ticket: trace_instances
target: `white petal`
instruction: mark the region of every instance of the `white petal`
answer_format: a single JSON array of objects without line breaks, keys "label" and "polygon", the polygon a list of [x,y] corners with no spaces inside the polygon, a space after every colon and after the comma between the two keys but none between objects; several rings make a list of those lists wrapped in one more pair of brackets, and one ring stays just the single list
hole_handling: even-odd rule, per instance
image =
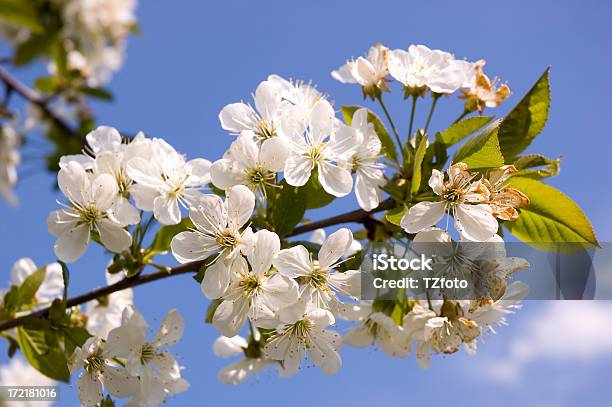
[{"label": "white petal", "polygon": [[217,308],[213,317],[213,325],[222,335],[230,337],[236,335],[243,327],[248,315],[249,308],[248,304],[249,298],[242,297],[235,301],[231,301],[227,300],[222,302]]},{"label": "white petal", "polygon": [[217,245],[212,239],[195,232],[187,231],[178,234],[173,237],[171,243],[171,250],[174,257],[181,263],[186,263],[205,259],[211,254],[211,250]]},{"label": "white petal", "polygon": [[108,126],[100,126],[86,135],[88,146],[96,153],[104,151],[118,151],[121,146],[121,136],[117,130]]},{"label": "white petal", "polygon": [[46,267],[46,271],[44,279],[36,294],[37,301],[42,302],[51,302],[53,299],[62,297],[64,288],[64,284],[62,268],[58,263],[51,263]]},{"label": "white petal", "polygon": [[198,230],[210,234],[214,234],[218,231],[224,229],[228,223],[228,216],[223,204],[223,200],[217,195],[208,194],[201,197],[198,202],[197,207],[190,208],[189,214],[190,218]]},{"label": "white petal", "polygon": [[360,297],[361,293],[361,275],[360,271],[356,270],[346,270],[348,271],[332,273],[329,278],[330,280],[330,284],[339,292],[344,295],[350,296],[356,298]]},{"label": "white petal", "polygon": [[111,208],[113,202],[118,192],[118,188],[115,180],[110,174],[101,174],[94,179],[91,183],[91,198],[95,203],[97,208],[102,211],[105,211]]},{"label": "white petal", "polygon": [[464,239],[475,241],[485,241],[491,238],[498,230],[498,222],[492,214],[490,206],[485,204],[472,205],[466,204],[461,204],[457,206],[455,216],[455,227]]},{"label": "white petal", "polygon": [[284,171],[285,178],[288,184],[294,186],[302,186],[306,184],[310,178],[314,165],[310,158],[300,155],[291,155],[286,161]]},{"label": "white petal", "polygon": [[119,224],[124,225],[132,225],[137,224],[140,220],[140,216],[138,211],[129,201],[129,199],[127,199],[121,195],[117,195],[115,200],[111,209],[112,214],[114,218]]},{"label": "white petal", "polygon": [[202,290],[205,296],[210,299],[215,299],[223,296],[229,285],[230,281],[230,271],[223,258],[219,258],[216,262],[209,266],[206,271],[203,279],[201,285]]},{"label": "white petal", "polygon": [[290,152],[285,141],[279,137],[275,137],[264,141],[261,146],[258,159],[260,164],[265,168],[271,171],[276,172],[281,171],[284,167]]},{"label": "white petal", "polygon": [[132,242],[132,238],[129,232],[120,225],[119,224],[108,219],[102,219],[96,223],[98,233],[99,231],[101,241],[108,250],[115,253],[120,253],[128,249]]},{"label": "white petal", "polygon": [[342,83],[349,84],[353,84],[358,82],[353,78],[350,67],[352,63],[350,62],[341,66],[336,70],[331,72],[331,76]]},{"label": "white petal", "polygon": [[432,173],[432,174],[428,182],[428,185],[433,189],[434,193],[441,196],[443,193],[444,187],[443,183],[444,179],[444,174],[438,170],[433,168]]},{"label": "white petal", "polygon": [[404,215],[400,223],[401,227],[408,233],[415,233],[434,225],[444,216],[445,210],[445,202],[420,202],[410,208]]},{"label": "white petal", "polygon": [[251,107],[243,103],[233,103],[225,106],[219,114],[219,118],[223,129],[233,133],[239,133],[244,130],[251,130],[256,128],[258,123],[258,119],[256,114]]},{"label": "white petal", "polygon": [[130,375],[126,369],[106,365],[104,372],[104,386],[109,393],[120,398],[125,398],[134,395],[138,389],[138,378]]},{"label": "white petal", "polygon": [[212,183],[218,188],[222,189],[226,189],[233,186],[245,183],[244,169],[231,159],[220,159],[213,163],[210,169]]},{"label": "white petal", "polygon": [[158,346],[171,346],[177,343],[183,335],[184,329],[184,322],[177,309],[171,309],[164,318],[157,333],[154,344]]},{"label": "white petal", "polygon": [[50,234],[57,237],[75,227],[80,219],[80,215],[75,211],[71,209],[62,209],[51,212],[48,216],[47,221],[48,230]]},{"label": "white petal", "polygon": [[371,333],[369,327],[364,325],[360,326],[349,330],[342,339],[342,343],[351,346],[359,348],[364,348],[370,346],[374,343],[374,337]]},{"label": "white petal", "polygon": [[327,269],[335,263],[347,252],[353,241],[352,232],[346,228],[342,228],[332,234],[324,241],[318,254],[319,267],[322,269]]},{"label": "white petal", "polygon": [[318,170],[318,179],[325,191],[337,197],[345,196],[351,192],[353,182],[350,171],[324,160],[319,163]]},{"label": "white petal", "polygon": [[173,225],[177,224],[181,222],[181,215],[178,200],[176,197],[170,196],[158,196],[154,201],[154,214],[156,219],[163,225]]},{"label": "white petal", "polygon": [[280,92],[281,90],[276,83],[269,81],[263,81],[257,86],[255,93],[255,104],[258,111],[262,117],[268,120],[273,119],[281,103],[281,97]]},{"label": "white petal", "polygon": [[59,170],[57,179],[59,188],[66,197],[72,202],[83,204],[85,200],[84,194],[86,194],[90,186],[89,176],[81,165],[74,161],[72,161]]},{"label": "white petal", "polygon": [[363,86],[369,86],[375,84],[375,80],[377,79],[377,73],[370,61],[362,57],[358,57],[355,61],[351,68],[351,72],[356,81]]},{"label": "white petal", "polygon": [[274,267],[282,274],[290,278],[309,275],[312,270],[312,266],[310,263],[310,258],[308,250],[303,246],[299,245],[288,249],[281,250],[273,261]]},{"label": "white petal", "polygon": [[231,188],[226,191],[226,199],[224,203],[230,222],[234,224],[237,227],[241,227],[248,221],[252,214],[255,206],[255,197],[252,191],[244,185],[238,185]]},{"label": "white petal", "polygon": [[382,195],[382,191],[378,188],[375,183],[372,183],[370,179],[364,176],[359,172],[357,172],[355,182],[355,192],[357,199],[358,203],[363,210],[370,211],[378,206]]},{"label": "white petal", "polygon": [[36,266],[32,259],[28,258],[23,258],[16,261],[13,266],[11,270],[11,285],[21,285],[26,278],[37,270]]},{"label": "white petal", "polygon": [[323,137],[331,134],[334,128],[335,119],[335,113],[330,103],[324,99],[320,99],[314,106],[311,113],[309,126],[310,128],[310,133],[313,137],[316,145]]},{"label": "white petal", "polygon": [[134,198],[135,206],[139,209],[150,212],[154,210],[154,199],[160,194],[156,188],[149,187],[139,184],[135,184],[130,187],[130,195]]},{"label": "white petal", "polygon": [[269,271],[274,257],[280,250],[280,239],[276,233],[264,229],[255,233],[256,241],[254,249],[247,257],[254,273],[261,277],[262,277],[265,272]]},{"label": "white petal", "polygon": [[90,374],[84,371],[79,378],[77,382],[78,388],[78,398],[82,405],[87,406],[94,406],[102,400],[102,385],[98,378],[98,373]]},{"label": "white petal", "polygon": [[247,348],[248,344],[246,340],[242,337],[237,335],[236,336],[230,337],[221,336],[214,341],[213,346],[213,352],[216,356],[226,358],[243,354],[243,350]]},{"label": "white petal", "polygon": [[161,178],[162,169],[155,160],[148,160],[141,157],[137,157],[130,160],[126,165],[126,169],[128,176],[139,184],[153,188],[159,187],[163,182]]},{"label": "white petal", "polygon": [[57,258],[67,263],[73,262],[82,256],[89,242],[90,235],[90,231],[88,226],[84,224],[81,224],[66,231],[59,236],[54,246],[54,252]]},{"label": "white petal", "polygon": [[205,185],[211,181],[210,172],[211,162],[206,159],[198,158],[188,161],[185,165],[185,169],[190,175],[187,185],[191,187],[200,187]]},{"label": "white petal", "polygon": [[244,131],[232,144],[229,150],[230,158],[242,164],[246,168],[256,167],[259,148],[254,139],[254,133],[250,131]]}]

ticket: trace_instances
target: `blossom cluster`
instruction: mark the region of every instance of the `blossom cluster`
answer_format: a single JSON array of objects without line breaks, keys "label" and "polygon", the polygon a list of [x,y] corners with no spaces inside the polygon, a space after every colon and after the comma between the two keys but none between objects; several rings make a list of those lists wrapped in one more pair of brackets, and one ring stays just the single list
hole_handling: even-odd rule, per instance
[{"label": "blossom cluster", "polygon": [[370,48],[367,56],[355,58],[331,73],[333,77],[343,83],[354,83],[362,86],[364,95],[374,99],[380,97],[382,92],[389,91],[387,84],[390,80],[388,75],[403,85],[406,97],[423,95],[427,89],[436,95],[447,95],[460,91],[460,97],[466,100],[466,111],[483,111],[485,107],[497,107],[510,95],[510,89],[506,84],[498,85],[498,78],[492,81],[483,73],[484,60],[473,62],[457,59],[450,53],[438,50],[432,50],[423,45],[412,45],[406,50],[401,49],[391,50],[381,44],[376,44]]},{"label": "blossom cluster", "polygon": [[103,397],[103,388],[109,393],[118,398],[131,398],[129,405],[140,406],[153,406],[162,404],[167,396],[186,391],[190,384],[180,376],[182,368],[167,348],[177,343],[183,335],[184,322],[177,310],[171,309],[163,319],[153,340],[147,340],[146,332],[148,325],[141,314],[132,305],[123,309],[121,325],[109,332],[106,341],[98,336],[91,336],[81,347],[77,347],[67,363],[72,374],[82,369],[78,382],[78,397],[83,406],[94,406],[101,402]]}]

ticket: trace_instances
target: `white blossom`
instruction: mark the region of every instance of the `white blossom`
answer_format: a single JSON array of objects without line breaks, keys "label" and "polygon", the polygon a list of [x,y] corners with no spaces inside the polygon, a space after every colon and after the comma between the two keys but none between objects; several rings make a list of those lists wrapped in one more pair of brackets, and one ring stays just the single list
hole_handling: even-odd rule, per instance
[{"label": "white blossom", "polygon": [[[325,230],[320,228],[313,231],[308,240],[309,242],[321,245],[323,244],[327,237]],[[349,248],[345,254],[346,257],[350,257],[362,250],[363,248],[361,244],[358,240],[353,240]]]},{"label": "white blossom", "polygon": [[401,226],[407,233],[416,233],[435,225],[441,220],[447,211],[454,216],[455,227],[464,239],[471,241],[485,241],[493,236],[498,231],[498,222],[492,214],[491,207],[485,203],[488,198],[488,191],[480,181],[474,181],[474,176],[467,171],[467,166],[461,162],[450,166],[447,172],[448,180],[444,181],[444,174],[436,169],[432,170],[432,174],[429,180],[429,185],[435,194],[440,197],[440,201],[428,201],[420,202],[410,208],[403,217],[401,221]]},{"label": "white blossom", "polygon": [[167,396],[188,390],[189,383],[181,377],[181,367],[169,351],[163,348],[176,344],[183,336],[184,322],[177,310],[173,309],[168,312],[162,321],[153,341],[147,341],[145,331],[148,326],[141,314],[132,306],[127,306],[123,312],[121,326],[109,332],[105,348],[106,352],[116,357],[125,358],[126,370],[131,377],[138,377],[139,388],[131,394],[133,398],[130,404],[141,406],[152,406],[162,404]]},{"label": "white blossom", "polygon": [[360,296],[360,272],[356,270],[348,270],[344,272],[339,272],[334,269],[341,263],[340,258],[344,256],[350,251],[353,239],[350,229],[342,228],[329,236],[323,243],[319,251],[317,260],[313,260],[307,249],[301,245],[280,251],[273,262],[274,266],[283,275],[290,278],[297,278],[300,285],[299,291],[301,301],[310,304],[314,307],[336,312],[340,301],[336,296],[336,293],[346,296],[355,297]]},{"label": "white blossom", "polygon": [[248,379],[249,375],[255,374],[276,361],[262,357],[246,357],[243,351],[247,348],[248,344],[244,337],[238,336],[229,337],[221,336],[214,341],[213,346],[213,351],[216,356],[224,358],[228,358],[234,356],[243,355],[244,357],[228,365],[220,370],[217,376],[222,383],[236,385],[242,383]]},{"label": "white blossom", "polygon": [[389,90],[386,84],[387,79],[386,77],[389,72],[387,65],[388,54],[389,50],[381,44],[374,44],[369,50],[367,57],[358,57],[357,59],[349,61],[330,74],[333,78],[343,83],[355,83],[361,85],[363,89],[364,95],[370,95],[374,100],[381,91],[387,91]]},{"label": "white blossom", "polygon": [[129,374],[126,369],[112,363],[107,359],[117,356],[109,353],[103,346],[101,338],[94,336],[87,339],[82,347],[77,347],[68,361],[68,367],[71,373],[73,374],[82,369],[83,370],[77,382],[78,388],[78,398],[82,405],[87,406],[94,406],[101,401],[103,396],[102,387],[103,385],[109,393],[117,397],[124,398],[133,394],[137,385],[137,379]]},{"label": "white blossom", "polygon": [[232,144],[223,158],[213,163],[210,169],[212,182],[217,188],[225,189],[237,185],[246,185],[253,191],[259,193],[262,197],[266,197],[266,187],[276,185],[276,173],[283,170],[289,151],[284,140],[278,137],[266,139],[258,145],[255,140],[255,134],[251,131],[243,131],[239,137]]},{"label": "white blossom", "polygon": [[356,144],[358,140],[355,130],[339,122],[336,118],[332,106],[325,100],[320,100],[313,109],[307,122],[300,119],[288,120],[292,124],[286,124],[285,133],[292,153],[285,164],[284,175],[287,183],[294,186],[302,186],[307,183],[313,170],[317,169],[319,182],[326,192],[338,197],[347,195],[352,189],[352,179],[350,169],[340,165],[344,157]]},{"label": "white blossom", "polygon": [[210,167],[211,163],[207,160],[199,158],[188,161],[171,146],[162,139],[153,139],[152,156],[148,159],[141,157],[137,157],[130,159],[126,166],[128,176],[138,184],[129,189],[135,200],[136,207],[145,211],[153,211],[155,218],[162,224],[167,225],[178,224],[181,220],[180,204],[188,208],[195,205],[203,196],[201,191],[210,181]]},{"label": "white blossom", "polygon": [[72,161],[61,168],[58,174],[58,185],[71,204],[62,209],[52,212],[47,219],[48,227],[51,234],[58,237],[54,247],[55,253],[60,260],[67,262],[72,262],[80,258],[89,243],[91,230],[97,232],[103,245],[109,250],[116,253],[120,253],[128,248],[132,241],[131,236],[128,231],[123,228],[127,225],[114,219],[110,210],[117,192],[117,186],[113,177],[107,174],[103,174],[96,176],[87,172],[79,163]]},{"label": "white blossom", "polygon": [[246,253],[250,269],[242,257],[238,258],[232,270],[230,285],[222,298],[223,302],[218,306],[213,317],[213,325],[225,336],[235,336],[241,329],[248,318],[257,327],[272,329],[277,325],[276,314],[279,309],[294,304],[298,299],[298,284],[293,280],[270,268],[274,257],[280,250],[280,239],[275,233],[265,230],[261,230],[254,234],[255,243],[253,249]]},{"label": "white blossom", "polygon": [[384,167],[380,161],[381,157],[381,143],[379,138],[374,129],[374,125],[368,121],[368,110],[364,108],[360,108],[354,113],[351,124],[351,127],[356,130],[358,139],[356,146],[347,157],[347,165],[355,174],[355,193],[359,206],[366,211],[370,211],[378,206],[383,194],[381,189],[385,182],[383,169]]},{"label": "white blossom", "polygon": [[311,360],[326,374],[334,374],[341,366],[341,360],[338,350],[341,338],[337,332],[325,328],[335,323],[334,317],[329,311],[321,309],[313,309],[306,312],[296,319],[295,310],[290,308],[281,310],[279,317],[281,324],[276,328],[277,333],[268,340],[264,348],[264,354],[266,358],[281,361],[284,367],[278,371],[282,377],[289,377],[297,373],[303,360],[308,353]]},{"label": "white blossom", "polygon": [[255,205],[255,196],[246,186],[238,185],[227,190],[225,202],[216,195],[205,195],[199,201],[197,206],[190,209],[189,216],[195,227],[193,230],[182,232],[173,237],[171,244],[172,253],[179,262],[184,263],[205,259],[214,254],[218,254],[214,262],[207,269],[202,284],[202,290],[208,298],[213,299],[221,297],[225,292],[230,282],[230,268],[241,250],[245,252],[252,246],[252,232],[250,228],[240,231],[252,215]]},{"label": "white blossom", "polygon": [[427,88],[436,93],[453,93],[461,87],[465,80],[465,70],[464,66],[461,62],[457,63],[452,54],[438,50],[431,50],[423,45],[411,45],[407,51],[398,49],[389,51],[388,66],[391,76],[400,82],[408,89],[422,89]]}]

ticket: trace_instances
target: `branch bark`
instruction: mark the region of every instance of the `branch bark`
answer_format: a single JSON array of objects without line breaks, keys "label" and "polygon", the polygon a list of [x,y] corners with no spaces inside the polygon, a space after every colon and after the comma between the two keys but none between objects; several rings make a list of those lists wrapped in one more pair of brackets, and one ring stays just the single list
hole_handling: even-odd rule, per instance
[{"label": "branch bark", "polygon": [[45,116],[47,116],[59,129],[69,137],[84,143],[84,139],[65,121],[51,110],[47,103],[47,101],[43,96],[20,81],[11,75],[4,67],[0,66],[0,78],[8,88],[13,90],[16,92],[29,102],[39,107]]},{"label": "branch bark", "polygon": [[[171,268],[167,271],[162,270],[152,273],[139,275],[133,278],[124,279],[117,283],[104,287],[96,289],[82,295],[67,299],[67,308],[83,304],[87,302],[110,294],[118,291],[174,276],[199,271],[204,263],[204,260],[184,264]],[[374,214],[393,207],[393,200],[387,199],[381,203],[378,207],[368,212],[360,209],[297,227],[288,237],[291,237],[317,229],[344,223],[363,223]],[[28,318],[45,318],[48,314],[51,307],[46,307],[32,313],[12,319],[0,322],[0,332],[22,325]]]}]

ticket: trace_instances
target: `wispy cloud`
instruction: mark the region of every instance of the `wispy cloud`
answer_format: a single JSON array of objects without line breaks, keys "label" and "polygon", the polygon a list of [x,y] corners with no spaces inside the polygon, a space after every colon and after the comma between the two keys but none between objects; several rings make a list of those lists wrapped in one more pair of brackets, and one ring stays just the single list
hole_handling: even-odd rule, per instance
[{"label": "wispy cloud", "polygon": [[[510,352],[502,358],[493,360],[484,364],[487,368],[484,376],[493,380],[510,383],[518,381],[524,368],[533,363],[546,361],[563,362],[592,362],[599,358],[612,356],[612,302],[594,301],[558,301],[548,303],[533,313],[525,323],[515,325],[518,330],[510,341]],[[519,318],[513,319],[518,322]]]}]

